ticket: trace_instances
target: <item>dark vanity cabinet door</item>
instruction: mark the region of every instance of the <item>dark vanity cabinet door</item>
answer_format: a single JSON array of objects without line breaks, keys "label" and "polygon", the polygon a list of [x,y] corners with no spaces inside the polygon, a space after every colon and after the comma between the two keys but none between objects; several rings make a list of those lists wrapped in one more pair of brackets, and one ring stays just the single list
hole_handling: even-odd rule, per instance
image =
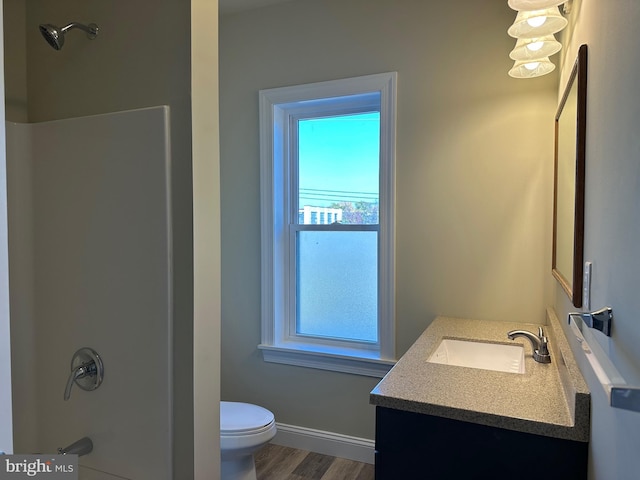
[{"label": "dark vanity cabinet door", "polygon": [[443,418],[376,406],[376,433],[375,480],[420,480],[424,479],[443,480],[449,479],[534,480],[582,480],[587,478],[587,451],[588,443],[566,440],[519,432]]}]

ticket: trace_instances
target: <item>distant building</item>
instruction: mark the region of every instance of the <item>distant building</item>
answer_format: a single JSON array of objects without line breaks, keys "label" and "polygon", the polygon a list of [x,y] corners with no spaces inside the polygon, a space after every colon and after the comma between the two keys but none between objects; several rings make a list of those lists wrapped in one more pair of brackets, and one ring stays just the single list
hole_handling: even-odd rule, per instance
[{"label": "distant building", "polygon": [[342,221],[342,209],[338,208],[332,208],[306,205],[298,211],[298,222],[301,224],[329,224]]}]

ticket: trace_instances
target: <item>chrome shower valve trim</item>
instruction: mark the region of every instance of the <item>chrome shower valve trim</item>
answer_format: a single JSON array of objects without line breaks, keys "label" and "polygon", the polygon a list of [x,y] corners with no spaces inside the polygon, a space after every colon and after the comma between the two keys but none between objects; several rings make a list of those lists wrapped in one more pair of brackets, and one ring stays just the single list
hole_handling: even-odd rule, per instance
[{"label": "chrome shower valve trim", "polygon": [[69,400],[72,388],[75,383],[78,387],[86,391],[91,391],[97,389],[102,383],[104,376],[104,368],[102,360],[98,353],[89,347],[84,347],[75,352],[72,358],[71,365],[71,371],[66,386],[64,394],[64,401]]}]

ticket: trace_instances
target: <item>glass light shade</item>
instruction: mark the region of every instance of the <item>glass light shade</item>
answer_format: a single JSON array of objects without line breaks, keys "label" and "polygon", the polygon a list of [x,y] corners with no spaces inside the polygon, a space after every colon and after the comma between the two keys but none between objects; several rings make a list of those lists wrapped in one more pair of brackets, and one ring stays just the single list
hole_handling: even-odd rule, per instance
[{"label": "glass light shade", "polygon": [[508,0],[508,6],[514,10],[521,11],[527,11],[543,9],[558,6],[564,3],[569,0]]},{"label": "glass light shade", "polygon": [[513,24],[508,30],[508,34],[515,38],[531,38],[540,37],[556,33],[565,28],[568,22],[560,13],[558,6],[546,9],[529,11],[519,11]]},{"label": "glass light shade", "polygon": [[507,73],[514,78],[533,78],[545,75],[552,72],[555,68],[555,65],[546,57],[528,61],[516,61],[512,69]]},{"label": "glass light shade", "polygon": [[561,43],[557,41],[553,35],[548,35],[548,36],[526,39],[518,39],[514,49],[510,52],[509,57],[514,60],[529,61],[543,57],[548,57],[560,51],[562,47]]}]

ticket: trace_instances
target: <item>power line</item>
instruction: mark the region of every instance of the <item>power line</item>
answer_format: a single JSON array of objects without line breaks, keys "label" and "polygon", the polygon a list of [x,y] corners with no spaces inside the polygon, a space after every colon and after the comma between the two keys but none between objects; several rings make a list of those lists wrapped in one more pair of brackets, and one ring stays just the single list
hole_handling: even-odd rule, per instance
[{"label": "power line", "polygon": [[299,199],[325,200],[327,201],[331,200],[336,201],[363,201],[371,203],[378,203],[379,199],[378,195],[369,194],[370,196],[361,195],[353,194],[342,194],[318,193],[311,192],[309,193],[300,192]]},{"label": "power line", "polygon": [[376,195],[377,197],[378,193],[376,192],[361,192],[347,191],[337,190],[323,189],[303,188],[299,188],[300,193],[301,192],[305,191],[314,192],[325,192],[338,193],[355,194],[372,195]]}]

